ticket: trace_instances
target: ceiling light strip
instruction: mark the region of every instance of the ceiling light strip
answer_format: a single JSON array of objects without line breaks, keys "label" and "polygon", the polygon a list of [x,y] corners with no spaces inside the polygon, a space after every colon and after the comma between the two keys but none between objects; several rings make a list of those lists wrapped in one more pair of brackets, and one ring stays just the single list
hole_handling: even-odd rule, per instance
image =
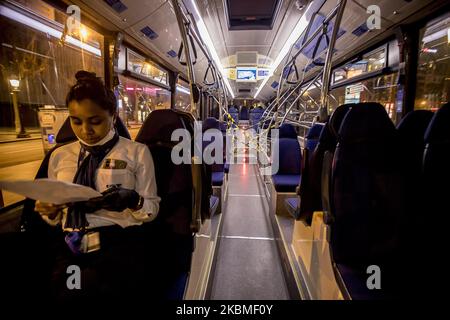
[{"label": "ceiling light strip", "polygon": [[207,47],[220,72],[221,73],[226,86],[230,93],[233,99],[235,97],[234,93],[228,80],[228,76],[215,49],[214,45],[208,32],[205,24],[202,18],[196,5],[195,0],[191,0],[192,6],[194,10],[197,17],[196,24],[201,38]]},{"label": "ceiling light strip", "polygon": [[[0,6],[0,15],[20,23],[34,29],[48,34],[58,39],[61,39],[62,32],[48,26],[36,20],[4,6]],[[101,50],[90,45],[82,42],[70,36],[66,36],[65,41],[82,49],[98,56],[101,56]]]},{"label": "ceiling light strip", "polygon": [[305,11],[287,40],[269,69],[270,70],[268,78],[265,78],[259,87],[254,96],[255,100],[269,79],[273,74],[292,46],[298,40],[302,34],[306,29],[309,23],[308,13],[311,8],[313,1],[311,1],[308,7]]}]

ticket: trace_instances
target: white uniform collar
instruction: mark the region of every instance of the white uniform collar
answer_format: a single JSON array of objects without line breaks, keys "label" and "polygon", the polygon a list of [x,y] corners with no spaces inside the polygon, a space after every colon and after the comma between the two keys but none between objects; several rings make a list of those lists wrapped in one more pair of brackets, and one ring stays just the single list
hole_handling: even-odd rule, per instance
[{"label": "white uniform collar", "polygon": [[87,146],[95,146],[102,145],[106,143],[111,140],[114,136],[115,134],[115,130],[113,126],[111,129],[105,137],[98,142],[93,144],[91,144],[87,143],[77,136],[78,140],[83,144]]}]

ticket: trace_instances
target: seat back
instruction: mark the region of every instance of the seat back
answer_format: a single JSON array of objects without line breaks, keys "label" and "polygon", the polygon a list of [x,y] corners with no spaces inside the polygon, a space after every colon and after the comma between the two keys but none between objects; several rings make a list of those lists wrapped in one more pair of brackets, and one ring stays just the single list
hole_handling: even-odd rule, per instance
[{"label": "seat back", "polygon": [[[204,134],[208,129],[213,129],[221,131],[221,125],[217,119],[213,118],[207,118],[203,123],[203,125],[202,130]],[[222,151],[223,149],[223,154],[222,163],[215,163],[211,165],[210,166],[211,171],[214,172],[223,172],[224,168],[224,162],[226,154],[225,153],[225,149],[226,137],[222,135],[223,146]],[[215,141],[213,137],[212,141],[204,141],[202,142],[203,150],[204,151],[206,147]],[[212,154],[213,158],[215,155],[215,151],[213,151]]]},{"label": "seat back", "polygon": [[231,106],[230,108],[229,106],[228,112],[231,113],[238,113],[239,111],[235,106]]},{"label": "seat back", "polygon": [[227,122],[223,121],[219,123],[220,129],[223,134],[226,135],[227,129]]},{"label": "seat back", "polygon": [[[425,149],[423,159],[424,189],[426,190],[425,199],[427,206],[427,213],[434,215],[449,212],[448,196],[450,193],[450,138],[450,104],[448,103],[436,112],[431,121],[425,133]],[[444,217],[445,221],[448,221],[448,217]],[[444,226],[447,224],[441,223],[440,226]],[[441,235],[445,232],[443,228]]]},{"label": "seat back", "polygon": [[[171,234],[186,236],[192,234],[191,223],[195,222],[193,218],[200,215],[200,212],[193,212],[195,203],[193,198],[194,186],[194,181],[199,179],[193,176],[193,166],[191,163],[181,164],[174,164],[171,157],[172,150],[179,142],[171,140],[172,133],[177,129],[185,129],[190,132],[193,127],[193,118],[190,122],[188,116],[175,110],[155,110],[148,117],[142,126],[136,138],[136,141],[147,145],[152,154],[155,166],[155,171],[158,194],[161,199],[159,213],[153,224],[158,226],[158,231],[166,232],[165,236],[171,236]],[[191,148],[191,157],[194,146],[192,140],[189,141]]]},{"label": "seat back", "polygon": [[339,264],[357,266],[364,268],[373,264],[380,266],[388,265],[396,256],[400,249],[401,227],[404,216],[403,184],[400,166],[400,158],[397,132],[384,107],[377,103],[361,103],[353,106],[346,115],[340,127],[337,145],[333,160],[331,190],[333,222],[331,226],[330,245],[335,263]]},{"label": "seat back", "polygon": [[301,175],[301,166],[302,158],[301,151],[299,143],[297,139],[279,138],[279,166],[278,175]]},{"label": "seat back", "polygon": [[261,108],[255,108],[257,109],[253,109],[250,111],[249,118],[251,125],[256,126],[259,122],[261,118],[263,113],[263,109]]},{"label": "seat back", "polygon": [[202,124],[202,131],[204,132],[209,129],[216,129],[221,130],[219,121],[215,118],[211,117],[209,117],[205,119]]},{"label": "seat back", "polygon": [[422,166],[424,147],[425,149],[425,133],[434,114],[430,111],[426,110],[414,110],[416,111],[409,112],[402,120],[397,127],[398,132],[403,146],[404,151],[409,153],[407,157],[412,163],[413,161],[415,167]]},{"label": "seat back", "polygon": [[[305,168],[302,168],[302,177],[299,192],[301,199],[300,203],[298,219],[304,221],[309,225],[311,222],[314,211],[323,211],[327,212],[330,210],[329,191],[329,179],[331,172],[331,163],[337,141],[337,134],[335,129],[331,130],[331,122],[336,127],[340,126],[342,120],[350,108],[350,105],[341,105],[334,111],[329,120],[323,125],[316,145],[309,156],[309,149],[304,148],[304,158],[303,163]],[[318,132],[316,131],[310,133],[313,136]],[[306,164],[306,159],[311,160]],[[330,154],[325,157],[326,152]],[[304,146],[308,145],[308,141]],[[324,165],[326,169],[324,173]],[[325,214],[325,219],[328,217]]]},{"label": "seat back", "polygon": [[[322,130],[325,124],[318,124],[313,125],[310,129],[306,137],[301,166],[302,177],[298,191],[299,195],[301,195],[303,202],[303,197],[309,197],[312,195],[308,186],[307,186],[309,178],[311,167],[312,157]],[[311,221],[312,216],[312,212],[308,217],[301,213],[300,207],[302,206],[299,202],[300,206],[296,212],[297,214],[296,218],[301,218],[309,224]],[[306,202],[308,204],[309,199],[307,199]],[[305,204],[303,206],[303,210],[304,212]]]},{"label": "seat back", "polygon": [[233,106],[228,109],[228,112],[235,123],[234,127],[235,125],[236,127],[239,120],[239,110],[235,107]]},{"label": "seat back", "polygon": [[[436,288],[435,285],[441,282],[442,273],[436,272],[436,264],[440,261],[447,250],[447,232],[449,207],[448,198],[450,191],[449,183],[450,179],[450,104],[447,103],[435,113],[425,133],[425,148],[423,158],[423,169],[422,191],[420,199],[422,199],[421,214],[417,216],[416,223],[416,230],[421,230],[420,238],[415,241],[414,245],[415,252],[421,252],[420,260],[416,256],[414,261],[418,260],[418,265],[414,270],[429,275],[421,281],[417,287],[424,292],[434,292]],[[426,242],[422,239],[430,239]]]},{"label": "seat back", "polygon": [[[446,104],[437,111],[433,117],[425,134],[425,148],[423,161],[424,187],[428,214],[444,214],[449,212],[449,206],[447,197],[450,193],[450,138],[450,104]],[[446,222],[448,218],[444,217]]]},{"label": "seat back", "polygon": [[403,157],[404,171],[404,175],[406,180],[406,184],[408,200],[406,204],[408,207],[408,211],[416,217],[420,214],[421,208],[423,203],[423,199],[422,195],[424,186],[423,181],[422,168],[425,145],[425,133],[433,116],[432,111],[422,110],[417,110],[408,113],[399,124],[397,128],[400,140],[401,153]]},{"label": "seat back", "polygon": [[279,130],[279,137],[280,139],[285,138],[293,139],[297,139],[297,133],[294,127],[290,124],[284,123],[278,128]]},{"label": "seat back", "polygon": [[321,123],[316,123],[309,129],[307,134],[305,138],[305,151],[306,149],[311,156],[312,153],[315,149],[319,140],[320,135],[325,124]]},{"label": "seat back", "polygon": [[242,120],[249,120],[249,111],[248,107],[242,106],[239,114],[239,119]]}]

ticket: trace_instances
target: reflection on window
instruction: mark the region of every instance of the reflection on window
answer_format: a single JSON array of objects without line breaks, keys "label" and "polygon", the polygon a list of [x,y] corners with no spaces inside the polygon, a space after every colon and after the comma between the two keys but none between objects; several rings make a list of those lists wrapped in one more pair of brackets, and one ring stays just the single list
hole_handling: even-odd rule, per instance
[{"label": "reflection on window", "polygon": [[115,88],[115,91],[118,98],[118,109],[120,117],[126,122],[143,123],[147,117],[152,111],[160,109],[170,109],[170,92],[166,90],[153,85],[132,79],[123,76],[119,76],[121,85]]},{"label": "reflection on window", "polygon": [[38,108],[48,105],[65,108],[65,99],[70,86],[75,83],[75,73],[82,69],[96,73],[98,77],[103,77],[103,36],[95,31],[81,24],[81,28],[65,35],[64,41],[60,38],[63,34],[63,25],[66,21],[67,15],[59,11],[42,1],[30,0],[22,3],[30,11],[26,14],[18,8],[10,7],[1,11],[0,22],[2,29],[0,33],[0,106],[0,127],[14,127],[15,116],[10,91],[11,91],[10,80],[17,79],[19,86],[16,91],[21,116],[25,127],[39,127],[37,112]]},{"label": "reflection on window", "polygon": [[386,47],[384,46],[370,53],[363,55],[362,59],[356,62],[349,63],[333,72],[333,84],[337,84],[361,75],[381,70],[385,67],[386,63]]},{"label": "reflection on window", "polygon": [[167,77],[167,73],[159,68],[155,65],[147,61],[141,56],[137,54],[129,49],[127,49],[128,57],[128,67],[127,65],[128,70],[132,72],[149,78],[164,84],[168,83]]},{"label": "reflection on window", "polygon": [[393,74],[374,78],[350,85],[338,88],[331,91],[331,95],[335,98],[330,99],[330,107],[329,114],[340,105],[348,103],[373,102],[377,102],[384,106],[389,116],[395,124],[396,123],[397,117],[396,105],[397,85],[398,72]]},{"label": "reflection on window", "polygon": [[186,112],[190,112],[191,110],[190,92],[188,83],[184,81],[180,80],[179,80],[176,86],[175,99],[175,108]]},{"label": "reflection on window", "polygon": [[421,41],[419,55],[419,60],[417,74],[417,83],[415,105],[415,109],[422,109],[436,111],[443,105],[449,101],[450,91],[450,13],[449,13],[427,24],[425,28],[421,30],[420,37]]},{"label": "reflection on window", "polygon": [[312,84],[309,89],[305,92],[302,98],[303,98],[303,105],[305,109],[305,111],[309,112],[318,111],[319,109],[319,104],[321,97],[321,92],[319,88],[316,85]]}]

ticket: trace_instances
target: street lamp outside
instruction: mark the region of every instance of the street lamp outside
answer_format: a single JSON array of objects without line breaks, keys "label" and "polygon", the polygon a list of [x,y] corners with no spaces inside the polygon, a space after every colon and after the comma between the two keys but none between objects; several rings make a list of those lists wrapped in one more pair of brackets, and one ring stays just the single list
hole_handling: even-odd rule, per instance
[{"label": "street lamp outside", "polygon": [[30,136],[26,131],[24,127],[19,109],[17,93],[21,90],[19,89],[20,85],[20,80],[16,79],[10,79],[9,81],[12,89],[11,93],[13,102],[13,105],[15,117],[15,124],[17,136],[17,138],[29,138]]}]

